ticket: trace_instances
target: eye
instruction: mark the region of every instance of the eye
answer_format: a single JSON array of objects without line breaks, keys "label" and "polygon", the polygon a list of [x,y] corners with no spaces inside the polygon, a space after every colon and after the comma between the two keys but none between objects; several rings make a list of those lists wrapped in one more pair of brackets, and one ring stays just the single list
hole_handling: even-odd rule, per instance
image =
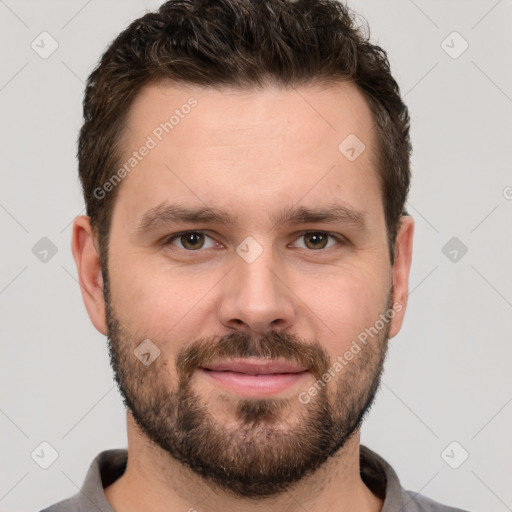
[{"label": "eye", "polygon": [[[211,237],[200,231],[188,231],[173,234],[164,241],[164,245],[173,245],[190,252],[198,251],[204,249],[215,247],[217,243]],[[336,245],[344,244],[346,241],[340,236],[335,236],[329,233],[322,231],[309,231],[301,234],[298,240],[304,239],[306,242],[300,245],[294,247],[316,250],[328,249]],[[206,239],[210,239],[210,245],[205,244]],[[329,238],[334,242],[329,245]]]},{"label": "eye", "polygon": [[299,238],[299,240],[304,239],[306,243],[298,247],[308,249],[319,250],[329,248],[337,244],[328,245],[328,239],[330,238],[337,241],[338,244],[342,244],[343,240],[339,237],[336,237],[326,232],[320,231],[311,231],[302,234]]},{"label": "eye", "polygon": [[[178,233],[172,235],[165,240],[165,245],[171,244],[172,245],[176,245],[174,242],[176,241],[180,243],[179,247],[186,250],[191,251],[196,251],[203,248],[207,248],[214,247],[216,242],[210,237],[204,233],[199,231],[190,231],[186,232]],[[209,246],[205,247],[205,238],[210,239],[213,243]]]}]

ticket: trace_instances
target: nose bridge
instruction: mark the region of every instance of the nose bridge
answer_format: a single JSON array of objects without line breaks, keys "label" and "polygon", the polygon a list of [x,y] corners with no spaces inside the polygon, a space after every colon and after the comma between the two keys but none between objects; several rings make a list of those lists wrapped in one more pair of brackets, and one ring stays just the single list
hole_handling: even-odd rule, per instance
[{"label": "nose bridge", "polygon": [[293,321],[294,310],[291,295],[284,283],[284,276],[281,276],[282,268],[274,256],[271,245],[261,245],[253,237],[247,237],[237,248],[233,271],[229,273],[229,278],[222,297],[222,303],[220,309],[220,321],[226,326],[239,328],[242,326],[247,330],[260,334],[276,328],[283,329],[289,326]]}]

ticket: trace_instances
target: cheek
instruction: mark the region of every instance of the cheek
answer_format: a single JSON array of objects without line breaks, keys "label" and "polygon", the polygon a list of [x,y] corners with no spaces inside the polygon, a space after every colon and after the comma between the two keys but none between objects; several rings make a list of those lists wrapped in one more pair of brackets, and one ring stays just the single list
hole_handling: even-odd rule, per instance
[{"label": "cheek", "polygon": [[[149,259],[129,262],[126,258],[111,275],[111,293],[115,310],[122,324],[134,334],[155,339],[161,342],[184,339],[183,336],[193,337],[198,335],[199,315],[204,315],[205,307],[208,307],[208,291],[213,288],[220,278],[213,272],[182,273],[176,268],[167,268],[162,265],[156,266],[150,264]],[[189,333],[191,325],[195,327],[196,332]]]},{"label": "cheek", "polygon": [[[324,281],[324,286],[311,294],[311,288],[303,288],[303,296],[308,297],[305,302],[309,308],[317,314],[321,321],[319,325],[324,337],[319,339],[331,356],[335,357],[346,350],[362,331],[373,326],[386,307],[390,285],[385,273],[369,272],[360,269],[347,269],[341,270]],[[309,295],[305,291],[309,289]]]}]

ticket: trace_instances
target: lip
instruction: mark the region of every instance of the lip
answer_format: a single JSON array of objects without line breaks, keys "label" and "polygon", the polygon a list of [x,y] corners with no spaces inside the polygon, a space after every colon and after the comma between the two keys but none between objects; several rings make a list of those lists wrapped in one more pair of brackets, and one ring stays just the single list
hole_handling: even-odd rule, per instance
[{"label": "lip", "polygon": [[291,388],[309,374],[307,370],[288,362],[272,361],[263,362],[256,360],[252,360],[225,361],[209,364],[204,368],[199,368],[199,372],[208,379],[224,389],[240,396],[258,398],[274,395]]},{"label": "lip", "polygon": [[260,359],[246,359],[242,360],[230,360],[215,362],[205,365],[203,369],[214,371],[227,371],[251,375],[287,374],[293,374],[306,371],[306,368],[297,365],[286,361],[263,361]]}]

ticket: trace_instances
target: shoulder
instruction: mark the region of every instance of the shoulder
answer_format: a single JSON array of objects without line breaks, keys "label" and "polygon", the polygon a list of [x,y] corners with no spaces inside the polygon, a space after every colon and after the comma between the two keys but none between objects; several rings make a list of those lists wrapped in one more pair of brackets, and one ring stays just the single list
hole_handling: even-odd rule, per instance
[{"label": "shoulder", "polygon": [[364,482],[371,491],[376,495],[384,499],[382,512],[468,512],[468,511],[442,504],[418,493],[404,489],[401,484],[397,474],[388,462],[375,452],[363,445],[360,445],[360,462],[361,476]]},{"label": "shoulder", "polygon": [[403,491],[404,495],[404,500],[405,502],[403,512],[468,512],[468,511],[458,508],[451,507],[440,503],[420,494],[410,491]]},{"label": "shoulder", "polygon": [[76,495],[58,502],[44,509],[40,510],[40,512],[74,512],[80,510],[78,506]]},{"label": "shoulder", "polygon": [[112,483],[124,473],[126,466],[128,453],[126,449],[113,449],[100,452],[91,463],[81,488],[76,494],[39,511],[42,512],[114,512],[105,496],[104,488]]}]

